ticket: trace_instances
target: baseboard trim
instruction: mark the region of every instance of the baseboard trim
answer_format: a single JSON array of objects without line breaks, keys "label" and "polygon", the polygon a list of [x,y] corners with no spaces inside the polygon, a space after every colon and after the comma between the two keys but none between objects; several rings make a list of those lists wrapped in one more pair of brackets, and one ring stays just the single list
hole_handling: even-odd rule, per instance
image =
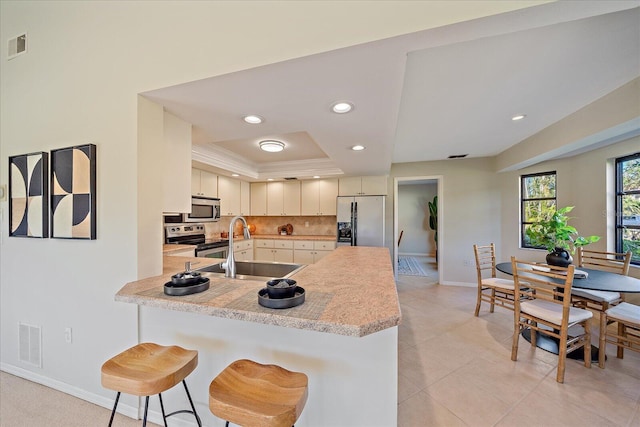
[{"label": "baseboard trim", "polygon": [[[60,381],[56,380],[50,378],[22,368],[4,363],[0,363],[0,370],[16,376],[36,383],[64,393],[85,401],[92,403],[110,410],[113,408],[115,396],[111,399],[87,391]],[[138,415],[138,408],[121,403],[119,403],[117,410],[118,413],[134,419],[140,419]],[[162,424],[162,416],[158,412],[158,419]]]},{"label": "baseboard trim", "polygon": [[[0,371],[8,373],[64,393],[85,401],[98,405],[111,411],[113,407],[115,396],[115,391],[113,398],[107,398],[65,383],[33,372],[19,367],[1,362],[0,365]],[[139,407],[136,407],[122,403],[122,400],[118,405],[117,412],[132,419],[139,420],[144,407],[143,398],[139,398]],[[175,417],[170,417],[171,425],[179,427],[195,427],[198,423],[183,420]],[[148,413],[148,421],[159,425],[163,425],[162,413],[151,410]],[[199,412],[201,410],[195,409]]]},{"label": "baseboard trim", "polygon": [[444,281],[439,283],[442,285],[449,286],[453,286],[466,287],[475,288],[477,287],[477,283],[460,282],[448,281]]}]

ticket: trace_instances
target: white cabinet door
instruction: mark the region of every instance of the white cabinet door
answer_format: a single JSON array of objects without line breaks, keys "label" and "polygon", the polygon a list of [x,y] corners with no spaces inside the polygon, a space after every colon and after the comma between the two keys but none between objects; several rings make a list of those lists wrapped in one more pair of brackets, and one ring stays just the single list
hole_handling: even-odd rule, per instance
[{"label": "white cabinet door", "polygon": [[301,182],[301,215],[306,216],[318,215],[319,210],[320,212],[319,201],[320,197],[319,192],[320,185],[319,180],[307,180]]},{"label": "white cabinet door", "polygon": [[316,253],[312,250],[304,250],[296,249],[294,252],[294,260],[293,262],[300,264],[312,264],[315,262],[314,253]]},{"label": "white cabinet door", "polygon": [[251,216],[267,216],[267,184],[260,182],[258,183],[250,183],[250,212]]},{"label": "white cabinet door", "polygon": [[338,191],[338,179],[325,179],[323,180],[319,180],[319,215],[330,216],[336,215],[337,211],[336,211]]},{"label": "white cabinet door", "polygon": [[293,249],[273,249],[274,253],[273,261],[277,262],[292,263],[294,258],[293,253]]},{"label": "white cabinet door", "polygon": [[220,198],[221,214],[223,216],[234,216],[240,214],[241,186],[241,182],[238,180],[224,176],[218,176],[218,193]]},{"label": "white cabinet door", "polygon": [[301,207],[301,195],[300,182],[296,181],[285,181],[283,187],[283,214],[289,216],[299,216]]},{"label": "white cabinet door", "polygon": [[267,185],[267,214],[270,216],[280,216],[284,215],[283,210],[284,186],[284,182],[268,182]]},{"label": "white cabinet door", "polygon": [[192,195],[196,196],[218,198],[218,178],[215,174],[202,170],[192,168],[191,173],[191,179]]},{"label": "white cabinet door", "polygon": [[240,190],[240,208],[239,215],[250,215],[250,183],[245,181],[241,181]]},{"label": "white cabinet door", "polygon": [[351,177],[339,179],[339,195],[342,196],[377,195],[387,195],[387,176],[367,176],[365,177]]}]

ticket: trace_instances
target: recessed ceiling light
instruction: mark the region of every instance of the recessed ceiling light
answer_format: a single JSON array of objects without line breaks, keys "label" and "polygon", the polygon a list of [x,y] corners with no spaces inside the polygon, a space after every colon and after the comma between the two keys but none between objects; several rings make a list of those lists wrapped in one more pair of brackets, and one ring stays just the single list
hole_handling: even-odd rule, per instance
[{"label": "recessed ceiling light", "polygon": [[255,115],[248,115],[243,118],[243,119],[246,123],[251,124],[259,124],[263,122],[264,120],[261,116]]},{"label": "recessed ceiling light", "polygon": [[342,114],[350,112],[353,109],[354,105],[348,102],[341,101],[333,104],[332,109],[333,112],[340,114]]},{"label": "recessed ceiling light", "polygon": [[274,179],[272,178],[268,178],[267,181],[274,181]]},{"label": "recessed ceiling light", "polygon": [[279,152],[283,150],[285,146],[284,142],[273,140],[264,140],[260,142],[259,143],[260,148],[264,151],[271,152]]},{"label": "recessed ceiling light", "polygon": [[312,177],[315,179],[319,179],[321,177],[317,175],[316,175]]},{"label": "recessed ceiling light", "polygon": [[518,121],[523,119],[527,116],[526,115],[520,114],[521,115],[516,115],[511,118],[512,121]]},{"label": "recessed ceiling light", "polygon": [[356,151],[361,151],[365,149],[365,147],[361,145],[356,145],[351,147],[351,150]]},{"label": "recessed ceiling light", "polygon": [[235,177],[239,177],[240,175],[236,173],[234,173],[230,176]]}]

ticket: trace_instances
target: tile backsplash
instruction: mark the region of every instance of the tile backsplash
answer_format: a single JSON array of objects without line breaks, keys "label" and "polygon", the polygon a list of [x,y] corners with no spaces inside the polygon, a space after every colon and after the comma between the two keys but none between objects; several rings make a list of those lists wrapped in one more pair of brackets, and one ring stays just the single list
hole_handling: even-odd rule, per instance
[{"label": "tile backsplash", "polygon": [[[259,235],[273,235],[278,233],[278,227],[288,224],[292,224],[293,230],[292,235],[296,235],[300,236],[309,235],[336,236],[336,231],[337,221],[336,216],[276,216],[246,216],[245,218],[250,225],[255,225],[256,229],[254,234]],[[219,238],[221,232],[228,232],[231,217],[222,217],[220,221],[205,223],[205,230],[207,238]],[[238,221],[236,225],[236,234],[241,234],[241,225]]]}]

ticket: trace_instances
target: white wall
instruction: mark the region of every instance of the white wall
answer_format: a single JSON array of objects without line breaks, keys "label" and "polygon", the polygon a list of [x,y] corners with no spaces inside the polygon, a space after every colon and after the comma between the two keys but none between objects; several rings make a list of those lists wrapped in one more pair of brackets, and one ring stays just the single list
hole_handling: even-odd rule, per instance
[{"label": "white wall", "polygon": [[399,249],[399,254],[409,254],[435,256],[436,247],[434,239],[434,231],[429,228],[429,211],[428,202],[432,201],[437,194],[437,184],[409,184],[409,185],[398,185],[398,232],[404,229],[404,232]]},{"label": "white wall", "polygon": [[[114,293],[125,283],[159,269],[162,180],[158,165],[163,164],[153,145],[153,132],[138,136],[138,114],[145,117],[153,107],[138,101],[138,94],[150,90],[454,22],[531,5],[533,2],[495,2],[475,6],[472,10],[453,6],[444,13],[434,13],[429,2],[229,2],[137,1],[117,2],[1,1],[0,6],[0,97],[0,184],[7,184],[7,156],[89,143],[97,145],[97,241],[8,238],[8,201],[0,201],[0,302],[0,367],[108,406],[114,395],[100,386],[100,366],[107,358],[138,341],[137,309],[132,305],[113,302]],[[37,369],[18,360],[18,321],[42,326],[43,366]],[[28,33],[28,53],[6,61],[7,40],[24,32]],[[64,327],[73,327],[73,344],[64,343]]]}]

